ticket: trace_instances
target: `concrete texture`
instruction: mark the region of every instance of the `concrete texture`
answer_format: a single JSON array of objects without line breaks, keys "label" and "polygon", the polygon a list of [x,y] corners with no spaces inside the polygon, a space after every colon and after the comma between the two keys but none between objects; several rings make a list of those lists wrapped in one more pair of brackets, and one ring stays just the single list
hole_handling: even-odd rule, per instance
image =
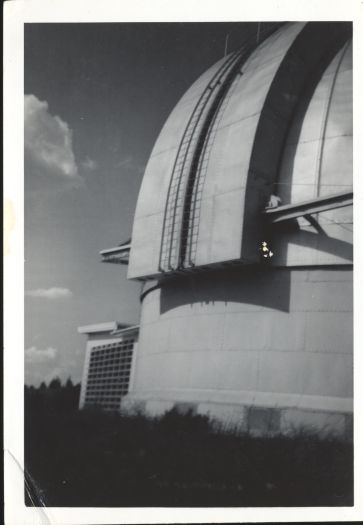
[{"label": "concrete texture", "polygon": [[137,364],[135,371],[133,392],[126,397],[125,404],[146,399],[146,411],[157,415],[179,402],[193,402],[199,407],[208,405],[210,414],[214,405],[290,409],[284,420],[289,421],[290,414],[295,414],[294,426],[301,411],[319,413],[313,417],[324,427],[325,414],[348,414],[352,412],[353,379],[352,356],[352,273],[350,268],[339,267],[333,269],[265,269],[249,268],[211,272],[203,275],[165,280],[146,294],[143,301]]}]

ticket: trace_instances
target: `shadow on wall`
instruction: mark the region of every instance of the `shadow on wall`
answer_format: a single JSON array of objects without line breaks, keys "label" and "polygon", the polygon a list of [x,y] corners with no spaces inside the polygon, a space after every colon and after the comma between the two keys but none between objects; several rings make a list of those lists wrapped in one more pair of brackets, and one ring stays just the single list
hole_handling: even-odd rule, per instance
[{"label": "shadow on wall", "polygon": [[[317,231],[310,231],[300,228],[297,220],[292,220],[285,223],[278,223],[265,228],[265,237],[268,239],[272,249],[277,248],[275,252],[275,261],[282,265],[287,263],[288,255],[288,247],[290,244],[304,247],[316,250],[316,254],[330,254],[345,260],[353,262],[353,249],[352,242],[331,237],[326,233],[330,230],[325,226],[326,230],[317,222],[315,228]],[[301,262],[304,263],[303,259]]]},{"label": "shadow on wall", "polygon": [[[304,94],[300,100],[294,116],[290,123],[290,125],[287,129],[285,135],[285,148],[282,149],[278,167],[276,181],[274,185],[273,193],[277,195],[281,198],[283,204],[291,203],[294,168],[296,154],[299,143],[299,138],[301,134],[305,118],[312,98],[324,71],[319,68],[315,75],[311,75],[310,84],[306,88]],[[285,149],[288,144],[289,148],[289,154],[286,154]]]},{"label": "shadow on wall", "polygon": [[[327,125],[328,117],[332,120],[336,119],[339,124],[339,114],[330,114],[321,110],[320,106],[327,105],[327,97],[332,96],[334,83],[329,88],[325,87],[323,80],[332,62],[340,53],[344,53],[345,40],[338,39],[337,43],[330,48],[322,57],[313,74],[309,77],[304,89],[303,93],[286,131],[285,144],[279,163],[277,179],[275,183],[273,193],[280,197],[282,204],[289,204],[295,201],[306,201],[314,195],[320,195],[320,189],[317,185],[322,167],[318,157],[322,154],[322,148],[327,138],[323,124]],[[269,226],[265,224],[264,229],[265,235],[273,247],[277,247],[275,263],[286,264],[289,256],[290,261],[295,258],[288,253],[289,244],[312,249],[317,251],[316,258],[324,259],[324,254],[329,254],[347,261],[353,261],[353,250],[349,232],[346,240],[338,239],[330,236],[331,232],[334,236],[337,225],[345,227],[336,220],[320,221],[320,215],[315,213],[311,219],[313,225],[306,228],[300,228],[297,220],[277,224]],[[306,130],[304,139],[301,132],[304,128],[314,130],[310,141],[306,142]],[[309,181],[306,174],[301,173],[304,166],[305,171],[309,166],[312,170]],[[307,250],[305,258],[301,258],[301,264],[312,258]],[[319,137],[314,129],[320,121],[321,128]],[[339,72],[340,62],[335,65],[335,74]],[[337,152],[331,151],[332,159],[337,156]],[[303,175],[303,180],[299,180],[298,174]],[[347,190],[351,180],[347,180]],[[345,136],[342,127],[341,136]],[[294,187],[295,196],[291,195]],[[304,146],[299,153],[298,148]],[[326,263],[330,260],[325,256]],[[297,170],[295,164],[298,158]],[[305,157],[310,160],[307,164]],[[346,38],[350,35],[348,30]],[[315,187],[314,192],[310,187]]]},{"label": "shadow on wall", "polygon": [[241,256],[252,260],[255,256],[254,247],[256,238],[259,238],[263,224],[257,212],[263,208],[277,183],[282,182],[277,180],[284,146],[294,114],[297,110],[299,102],[302,97],[301,113],[305,114],[309,97],[305,100],[304,95],[312,95],[314,88],[326,67],[349,37],[351,33],[351,24],[343,24],[320,22],[314,22],[306,25],[297,37],[285,56],[272,82],[262,110],[257,129],[252,150],[245,194],[245,203],[243,225],[243,235]]},{"label": "shadow on wall", "polygon": [[189,276],[180,276],[176,278],[169,278],[160,283],[161,290],[160,303],[160,314],[183,305],[224,303],[227,307],[228,303],[236,303],[250,305],[255,305],[259,308],[269,308],[285,312],[289,312],[290,298],[290,269],[281,270],[269,267],[243,266],[239,267],[220,270],[209,270],[207,274],[200,273]]}]

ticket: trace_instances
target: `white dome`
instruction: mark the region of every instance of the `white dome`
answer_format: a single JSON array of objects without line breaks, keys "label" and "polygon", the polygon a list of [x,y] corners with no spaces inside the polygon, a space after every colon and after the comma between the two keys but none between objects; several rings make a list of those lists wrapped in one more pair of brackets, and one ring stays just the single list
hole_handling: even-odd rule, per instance
[{"label": "white dome", "polygon": [[[272,192],[278,192],[285,204],[351,187],[351,49],[347,42],[351,36],[349,23],[287,23],[257,46],[253,43],[221,60],[198,79],[182,98],[171,114],[157,140],[148,163],[139,196],[134,223],[129,269],[129,278],[146,278],[175,271],[196,270],[206,266],[227,263],[253,263],[259,261],[259,248],[263,235],[261,214]],[[297,244],[291,235],[283,239],[280,234],[280,256],[275,264],[308,264],[320,260],[322,264],[350,262],[351,250],[341,251],[338,258],[328,253],[312,258],[310,248],[300,251],[297,259],[289,254],[289,244]],[[314,238],[314,249],[320,249]]]}]

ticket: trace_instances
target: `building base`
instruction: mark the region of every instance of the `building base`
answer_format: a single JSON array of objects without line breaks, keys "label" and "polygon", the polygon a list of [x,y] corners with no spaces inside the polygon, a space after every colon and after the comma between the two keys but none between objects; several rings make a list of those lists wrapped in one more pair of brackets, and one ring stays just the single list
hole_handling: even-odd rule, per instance
[{"label": "building base", "polygon": [[256,404],[247,404],[205,401],[197,401],[173,400],[169,398],[151,397],[145,399],[129,394],[123,398],[121,405],[121,413],[128,415],[140,414],[152,418],[159,418],[171,410],[175,410],[182,415],[188,414],[208,416],[213,428],[227,432],[247,433],[256,436],[266,436],[283,435],[292,437],[305,435],[312,436],[317,436],[323,439],[332,438],[347,441],[353,441],[353,417],[352,412],[341,412],[311,408],[307,409],[300,406],[276,406]]}]

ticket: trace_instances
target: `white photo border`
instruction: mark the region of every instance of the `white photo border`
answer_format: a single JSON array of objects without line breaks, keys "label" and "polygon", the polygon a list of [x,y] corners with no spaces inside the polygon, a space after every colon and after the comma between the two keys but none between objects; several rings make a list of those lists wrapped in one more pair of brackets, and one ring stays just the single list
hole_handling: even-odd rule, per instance
[{"label": "white photo border", "polygon": [[[356,521],[363,520],[363,380],[363,357],[359,342],[363,340],[362,304],[359,291],[363,289],[363,274],[360,263],[363,259],[363,244],[361,237],[363,222],[363,184],[361,174],[363,163],[363,74],[363,0],[256,0],[249,2],[238,0],[135,0],[131,1],[105,0],[98,2],[94,0],[14,0],[4,3],[4,215],[5,233],[4,278],[4,425],[5,519],[6,525],[65,524],[176,523],[283,522]],[[247,21],[353,21],[354,106],[354,190],[355,194],[354,219],[355,223],[354,234],[355,269],[354,276],[354,439],[355,477],[353,507],[245,508],[28,508],[24,502],[24,237],[24,46],[24,23],[157,22],[171,22],[176,21],[190,22]]]}]

